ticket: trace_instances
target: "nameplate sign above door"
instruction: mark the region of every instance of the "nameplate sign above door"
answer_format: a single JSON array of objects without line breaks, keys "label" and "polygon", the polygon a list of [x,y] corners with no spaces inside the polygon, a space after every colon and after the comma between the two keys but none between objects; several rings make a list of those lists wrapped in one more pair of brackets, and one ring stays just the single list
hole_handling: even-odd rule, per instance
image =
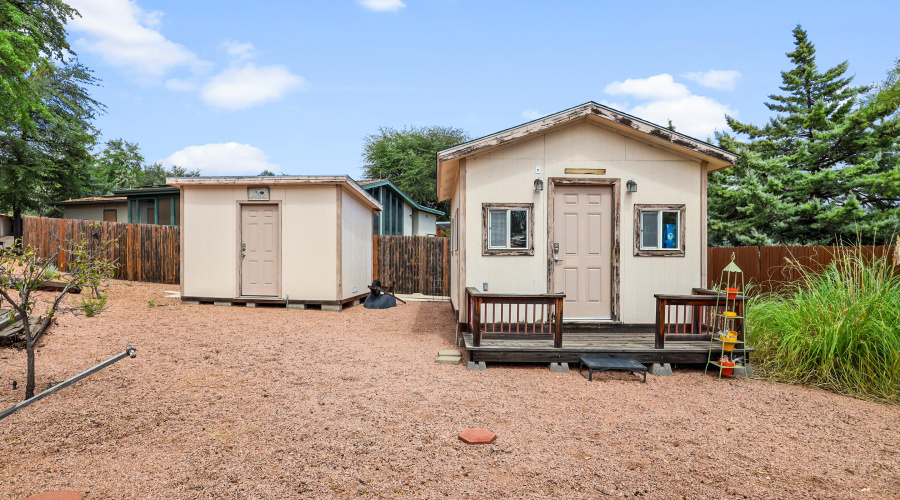
[{"label": "nameplate sign above door", "polygon": [[579,174],[602,175],[606,175],[606,169],[595,169],[573,168],[565,168],[565,174]]},{"label": "nameplate sign above door", "polygon": [[248,187],[248,194],[247,196],[248,200],[261,200],[265,201],[270,199],[269,187]]}]

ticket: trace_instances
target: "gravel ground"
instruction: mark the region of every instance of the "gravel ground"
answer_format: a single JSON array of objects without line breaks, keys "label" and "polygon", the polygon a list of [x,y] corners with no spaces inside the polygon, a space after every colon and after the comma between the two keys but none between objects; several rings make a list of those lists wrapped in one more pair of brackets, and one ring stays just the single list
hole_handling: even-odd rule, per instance
[{"label": "gravel ground", "polygon": [[[138,358],[125,360],[0,422],[0,498],[17,498],[54,489],[85,491],[87,498],[285,498],[313,497],[590,498],[621,497],[664,498],[896,498],[900,489],[900,409],[812,389],[753,380],[719,381],[694,369],[677,369],[673,377],[649,377],[645,385],[626,373],[603,373],[591,384],[577,373],[550,373],[546,366],[491,365],[481,372],[433,362],[439,349],[454,348],[453,321],[449,304],[416,302],[377,312],[355,307],[342,312],[186,305],[163,295],[171,286],[114,281],[108,310],[97,318],[62,316],[44,339],[37,359],[39,391],[119,352],[130,342],[138,349]],[[25,351],[0,350],[0,408],[11,406],[23,398]],[[474,446],[458,442],[457,434],[468,427],[485,427],[499,434],[494,444]],[[11,380],[19,380],[19,390],[11,390]]]}]

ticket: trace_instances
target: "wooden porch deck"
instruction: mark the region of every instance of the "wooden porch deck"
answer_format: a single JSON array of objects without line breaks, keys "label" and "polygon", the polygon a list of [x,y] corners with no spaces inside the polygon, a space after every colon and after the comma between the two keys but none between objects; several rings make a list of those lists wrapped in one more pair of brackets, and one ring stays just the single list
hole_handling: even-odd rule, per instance
[{"label": "wooden porch deck", "polygon": [[[472,333],[463,333],[466,348],[470,355],[470,360],[476,362],[529,363],[544,363],[557,362],[578,363],[580,357],[586,356],[634,359],[642,363],[657,363],[706,364],[710,346],[709,340],[689,341],[669,341],[662,350],[654,348],[655,338],[653,332],[633,332],[599,331],[589,332],[578,330],[576,331],[564,331],[562,347],[555,349],[552,336],[535,336],[531,338],[509,338],[484,336],[478,347],[474,347]],[[734,356],[745,356],[748,360],[753,348],[735,348]],[[714,358],[719,356],[721,349],[714,349]]]}]

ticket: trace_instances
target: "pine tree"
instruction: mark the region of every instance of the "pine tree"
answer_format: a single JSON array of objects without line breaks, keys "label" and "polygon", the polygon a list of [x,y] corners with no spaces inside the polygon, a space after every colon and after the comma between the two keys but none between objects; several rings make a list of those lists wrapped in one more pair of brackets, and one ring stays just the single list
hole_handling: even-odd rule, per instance
[{"label": "pine tree", "polygon": [[851,85],[853,77],[844,76],[849,66],[846,61],[821,73],[816,64],[816,49],[801,26],[794,28],[795,50],[786,54],[793,65],[792,69],[781,73],[783,95],[770,95],[766,106],[777,114],[763,127],[742,123],[731,117],[726,117],[729,126],[737,134],[746,135],[750,141],[744,142],[729,134],[719,135],[719,145],[740,154],[736,166],[710,176],[710,243],[715,244],[830,244],[862,238],[866,242],[887,239],[900,229],[900,188],[897,184],[898,169],[898,103],[889,99],[866,99],[872,87]]}]

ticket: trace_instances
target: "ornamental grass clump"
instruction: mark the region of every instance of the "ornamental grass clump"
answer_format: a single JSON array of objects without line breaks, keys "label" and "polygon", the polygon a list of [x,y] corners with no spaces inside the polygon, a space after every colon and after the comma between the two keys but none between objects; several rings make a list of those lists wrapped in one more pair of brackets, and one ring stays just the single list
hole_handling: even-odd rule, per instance
[{"label": "ornamental grass clump", "polygon": [[895,259],[866,257],[860,246],[839,251],[832,262],[819,272],[795,262],[788,265],[799,270],[801,279],[792,286],[780,292],[761,295],[753,299],[749,306],[747,340],[757,351],[758,366],[765,376],[781,381],[817,386],[843,394],[900,404],[900,270]]}]

